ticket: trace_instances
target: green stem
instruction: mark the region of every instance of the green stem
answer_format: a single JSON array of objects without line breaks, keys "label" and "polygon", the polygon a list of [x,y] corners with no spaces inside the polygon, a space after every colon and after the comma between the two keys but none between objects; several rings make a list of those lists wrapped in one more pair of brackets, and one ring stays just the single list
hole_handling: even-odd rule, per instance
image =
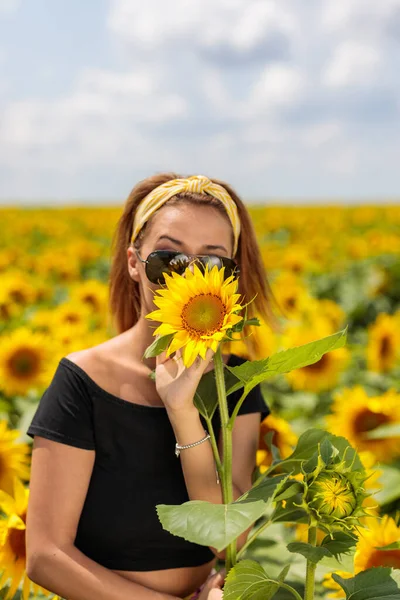
[{"label": "green stem", "polygon": [[[304,600],[314,600],[315,574],[317,564],[307,560],[306,574],[305,593]],[[317,533],[317,527],[309,525],[308,534],[308,543],[316,547]]]},{"label": "green stem", "polygon": [[248,390],[244,390],[233,411],[231,416],[229,420],[229,424],[232,429],[236,417],[243,402],[247,396],[249,392]]},{"label": "green stem", "polygon": [[237,559],[239,560],[250,545],[264,530],[272,524],[272,520],[267,520],[264,524],[257,528],[255,532],[250,536],[248,538],[245,543],[240,549],[237,554]]},{"label": "green stem", "polygon": [[302,600],[302,599],[299,593],[291,586],[282,582],[277,582],[280,586],[281,587],[287,590],[293,594],[297,600]]},{"label": "green stem", "polygon": [[[221,425],[223,446],[223,453],[222,480],[223,504],[229,504],[233,502],[232,465],[232,429],[229,423],[229,415],[226,394],[224,374],[224,365],[221,350],[221,346],[219,346],[214,356],[214,367]],[[237,563],[236,555],[237,543],[235,540],[227,546],[225,563],[226,573]]]},{"label": "green stem", "polygon": [[212,421],[209,417],[205,416],[206,421],[209,435],[210,433],[210,440],[213,452],[215,462],[218,474],[220,481],[222,481],[222,464],[220,458],[217,442],[215,436],[214,430],[212,425]]}]

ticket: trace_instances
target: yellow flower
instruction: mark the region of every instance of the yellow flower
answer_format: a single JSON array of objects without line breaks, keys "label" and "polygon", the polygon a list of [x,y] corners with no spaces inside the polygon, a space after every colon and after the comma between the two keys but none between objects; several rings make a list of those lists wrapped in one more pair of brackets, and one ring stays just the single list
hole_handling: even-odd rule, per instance
[{"label": "yellow flower", "polygon": [[26,394],[30,388],[40,388],[47,384],[49,372],[49,361],[54,351],[49,337],[39,332],[34,332],[26,326],[22,326],[8,334],[3,334],[1,338],[0,351],[0,387],[6,395]]},{"label": "yellow flower", "polygon": [[207,349],[211,348],[215,352],[228,330],[244,319],[236,313],[243,309],[238,302],[240,295],[236,293],[239,281],[231,276],[224,281],[223,268],[219,270],[215,265],[209,272],[208,265],[203,273],[195,263],[192,271],[188,267],[183,276],[175,273],[165,276],[166,287],[155,291],[154,304],[159,308],[145,316],[161,323],[152,335],[160,335],[175,334],[167,350],[167,356],[183,347],[183,361],[186,367],[190,367],[198,356],[205,358]]},{"label": "yellow flower", "polygon": [[383,518],[372,518],[368,519],[368,529],[361,529],[359,532],[359,540],[357,544],[354,560],[355,573],[365,570],[372,567],[385,566],[400,569],[400,549],[384,550],[379,550],[378,548],[400,541],[400,528],[390,516],[384,514]]},{"label": "yellow flower", "polygon": [[272,289],[278,303],[286,318],[293,319],[301,318],[301,316],[306,310],[309,303],[312,299],[306,286],[300,277],[289,271],[282,271],[273,282]]},{"label": "yellow flower", "polygon": [[354,447],[361,451],[366,450],[371,451],[378,461],[388,462],[395,457],[400,455],[400,436],[389,437],[377,439],[369,439],[365,434],[383,425],[396,424],[400,423],[400,395],[391,389],[379,396],[369,397],[362,386],[358,385],[351,388],[346,388],[342,391],[333,394],[334,401],[331,406],[332,414],[326,417],[327,428],[331,433],[345,437]]},{"label": "yellow flower", "polygon": [[28,480],[30,475],[30,449],[27,443],[18,443],[15,441],[20,435],[20,431],[8,429],[6,420],[0,420],[0,489],[12,495],[14,475],[24,480]]},{"label": "yellow flower", "polygon": [[269,449],[263,438],[271,431],[273,432],[272,442],[279,450],[282,458],[287,458],[292,452],[297,442],[297,437],[291,428],[288,422],[277,416],[270,414],[262,422],[260,426],[259,447],[257,454],[257,466],[259,466],[261,473],[265,472],[272,462],[272,457]]},{"label": "yellow flower", "polygon": [[368,327],[367,361],[368,369],[377,372],[388,372],[392,370],[394,366],[400,365],[400,327],[397,317],[388,314],[380,313],[373,324]]},{"label": "yellow flower", "polygon": [[[350,360],[350,353],[347,348],[344,347],[325,353],[317,362],[285,374],[285,378],[289,381],[293,389],[317,392],[331,389],[337,385],[339,380],[340,375]],[[291,326],[287,328],[282,339],[283,347],[290,348],[305,344],[334,333],[331,323],[327,318],[315,316],[310,316],[310,322],[303,323],[299,326]]]},{"label": "yellow flower", "polygon": [[26,519],[29,491],[16,476],[13,483],[13,497],[0,490],[0,508],[5,513],[5,517],[0,517],[0,564],[3,570],[0,576],[0,590],[11,580],[9,589],[7,593],[4,597],[4,600],[9,600],[13,599],[18,588],[22,584],[22,596],[23,600],[28,600],[32,586],[35,596],[40,590],[45,596],[53,595],[49,591],[31,581],[26,573],[26,544],[25,540],[26,526]]}]

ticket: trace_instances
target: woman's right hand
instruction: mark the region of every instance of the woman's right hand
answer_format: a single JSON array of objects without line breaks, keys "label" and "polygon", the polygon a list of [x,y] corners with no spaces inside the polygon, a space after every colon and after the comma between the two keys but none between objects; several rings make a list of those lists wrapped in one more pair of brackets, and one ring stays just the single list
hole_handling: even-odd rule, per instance
[{"label": "woman's right hand", "polygon": [[223,596],[222,588],[224,581],[225,570],[223,568],[221,571],[211,576],[206,582],[197,600],[222,600]]}]

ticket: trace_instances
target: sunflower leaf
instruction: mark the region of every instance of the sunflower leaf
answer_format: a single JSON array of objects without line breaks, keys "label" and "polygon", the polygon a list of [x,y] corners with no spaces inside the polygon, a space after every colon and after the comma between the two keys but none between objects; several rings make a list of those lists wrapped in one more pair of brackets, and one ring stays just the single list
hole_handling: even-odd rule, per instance
[{"label": "sunflower leaf", "polygon": [[[345,459],[346,465],[351,466],[353,470],[363,470],[363,466],[355,449],[350,444],[346,438],[340,436],[336,436],[326,431],[313,428],[308,430],[301,435],[293,452],[290,456],[280,462],[280,468],[286,471],[293,471],[293,474],[300,472],[300,466],[303,462],[303,468],[310,467],[315,461],[315,453],[316,449],[324,440],[328,440],[341,457]],[[304,464],[304,461],[309,461],[309,465]]]},{"label": "sunflower leaf", "polygon": [[384,546],[378,547],[377,545],[376,549],[385,551],[387,550],[400,549],[400,541],[396,541],[392,543]]},{"label": "sunflower leaf", "polygon": [[[227,367],[241,382],[248,392],[258,384],[275,375],[289,372],[318,362],[325,353],[335,350],[345,345],[347,336],[347,326],[346,328],[334,334],[297,347],[291,348],[274,354],[267,358],[254,361],[247,361],[235,367]],[[237,383],[234,389],[238,389]]]},{"label": "sunflower leaf", "polygon": [[341,554],[346,554],[356,545],[357,541],[357,537],[345,532],[339,531],[334,531],[332,535],[328,535],[322,540],[321,546],[329,550],[331,554],[337,558],[339,558]]},{"label": "sunflower leaf", "polygon": [[143,355],[143,358],[148,358],[157,356],[163,352],[168,348],[170,342],[174,336],[174,334],[169,334],[162,336],[155,339],[150,346],[147,347]]},{"label": "sunflower leaf", "polygon": [[271,578],[260,564],[252,560],[246,559],[237,563],[229,572],[226,578],[223,593],[224,600],[269,600],[275,595],[288,572],[288,567],[285,567],[276,579]]},{"label": "sunflower leaf", "polygon": [[309,561],[316,564],[324,558],[327,557],[332,557],[332,553],[325,547],[318,546],[314,546],[308,543],[302,542],[292,542],[287,545],[288,551],[294,553],[298,553],[305,557]]},{"label": "sunflower leaf", "polygon": [[347,600],[380,600],[385,597],[388,600],[400,600],[399,573],[387,567],[373,567],[357,574],[355,577],[346,579],[341,577],[334,572],[332,575],[333,580],[341,586],[345,593]]},{"label": "sunflower leaf", "polygon": [[[194,404],[204,418],[212,418],[218,405],[218,397],[214,369],[204,374],[200,380],[200,381],[194,396]],[[225,385],[226,389],[232,387],[237,380],[236,376],[226,369],[224,371]],[[231,392],[227,392],[228,395]]]},{"label": "sunflower leaf", "polygon": [[265,502],[261,500],[246,500],[238,501],[228,504],[213,504],[208,501],[188,501],[180,505],[172,505],[158,504],[156,508],[158,517],[164,529],[175,535],[197,544],[214,547],[219,552],[225,548],[242,533],[252,525],[265,512]]},{"label": "sunflower leaf", "polygon": [[253,487],[237,499],[236,502],[241,502],[257,500],[262,500],[267,503],[269,500],[274,499],[275,501],[275,493],[279,491],[280,492],[281,487],[288,479],[288,475],[279,475],[274,477],[268,478],[258,485]]},{"label": "sunflower leaf", "polygon": [[370,439],[383,439],[395,437],[400,437],[400,423],[392,423],[390,424],[382,425],[374,429],[363,434],[363,438]]}]

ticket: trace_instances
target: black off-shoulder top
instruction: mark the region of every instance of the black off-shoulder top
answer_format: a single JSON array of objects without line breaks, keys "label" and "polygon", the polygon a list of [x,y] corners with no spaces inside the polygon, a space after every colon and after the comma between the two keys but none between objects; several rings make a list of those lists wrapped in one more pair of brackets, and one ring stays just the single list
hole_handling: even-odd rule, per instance
[{"label": "black off-shoulder top", "polygon": [[[210,548],[189,542],[164,530],[158,519],[155,506],[159,504],[180,504],[189,500],[180,460],[175,457],[175,436],[165,408],[138,404],[117,397],[102,388],[79,366],[64,356],[60,361],[48,388],[44,391],[27,433],[32,438],[36,435],[58,442],[95,452],[95,460],[87,494],[79,521],[75,542],[76,547],[93,560],[110,569],[143,571],[202,565],[215,557]],[[241,407],[239,414],[259,412],[261,421],[269,412],[258,384],[247,397]],[[240,395],[240,390],[227,397],[230,414]],[[218,409],[213,418],[213,426],[218,440],[220,425]],[[231,367],[241,364],[244,359],[232,354],[228,363]],[[207,431],[206,421],[201,417],[203,425]]]}]

